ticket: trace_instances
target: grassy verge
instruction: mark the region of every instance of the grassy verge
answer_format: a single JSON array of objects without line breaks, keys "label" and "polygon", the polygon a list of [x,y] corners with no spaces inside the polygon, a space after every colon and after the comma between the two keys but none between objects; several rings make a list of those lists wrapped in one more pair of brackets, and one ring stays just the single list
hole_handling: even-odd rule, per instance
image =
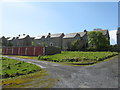
[{"label": "grassy verge", "polygon": [[12,59],[4,58],[3,57],[0,61],[3,61],[0,64],[1,66],[2,64],[2,73],[1,71],[0,75],[4,78],[0,79],[2,82],[0,82],[0,86],[1,84],[3,88],[31,88],[29,87],[34,88],[35,86],[35,88],[39,86],[41,88],[49,88],[53,87],[54,83],[59,79],[50,78],[48,75],[47,71],[46,71],[35,65],[29,63],[25,63],[25,62]]},{"label": "grassy verge", "polygon": [[25,63],[24,61],[20,61],[12,59],[10,59],[2,57],[1,61],[3,62],[0,62],[2,65],[2,72],[0,74],[4,80],[4,78],[7,78],[16,77],[17,76],[24,75],[32,73],[43,70],[39,67],[30,63]]},{"label": "grassy verge", "polygon": [[34,88],[35,88],[39,86],[41,88],[49,88],[53,87],[54,83],[58,80],[57,79],[49,78],[45,78],[49,75],[48,74],[45,70],[43,70],[33,73],[25,75],[24,75],[17,77],[6,79],[2,80],[2,84],[1,82],[0,85],[2,85],[3,88],[31,88],[29,87]]},{"label": "grassy verge", "polygon": [[116,52],[86,52],[72,51],[64,51],[60,54],[51,55],[45,56],[37,56],[39,57],[33,56],[14,56],[16,57],[29,59],[38,60],[53,62],[67,65],[90,65],[95,64],[101,62],[105,60],[108,60],[108,58],[118,55],[118,53]]},{"label": "grassy verge", "polygon": [[44,56],[39,56],[38,59],[41,60],[49,61],[56,62],[62,62],[70,64],[81,65],[88,65],[97,63],[109,58],[114,56],[118,54],[117,52],[81,52],[73,51],[75,52],[67,51],[66,52],[62,52],[61,54],[52,55]]},{"label": "grassy verge", "polygon": [[8,55],[6,56],[11,56],[20,58],[29,59],[38,60],[38,57],[36,56],[22,56],[12,55]]},{"label": "grassy verge", "polygon": [[38,77],[38,75],[41,75],[42,78],[44,74],[44,76],[47,74],[42,72],[44,71],[38,71],[40,72],[32,73],[27,75],[23,75],[18,77],[3,79],[2,82],[3,83],[0,83],[3,87],[14,87],[15,86],[19,87],[21,83],[22,84],[26,83],[32,81],[34,81],[32,80],[36,77]]}]

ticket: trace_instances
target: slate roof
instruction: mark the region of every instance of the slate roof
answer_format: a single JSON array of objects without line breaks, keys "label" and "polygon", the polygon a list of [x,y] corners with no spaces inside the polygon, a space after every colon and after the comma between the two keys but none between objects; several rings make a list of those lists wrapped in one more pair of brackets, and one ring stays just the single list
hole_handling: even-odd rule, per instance
[{"label": "slate roof", "polygon": [[27,37],[28,36],[30,35],[22,34],[24,35],[19,35],[15,38],[22,39],[23,39]]},{"label": "slate roof", "polygon": [[68,33],[70,34],[66,34],[63,38],[73,38],[79,33]]},{"label": "slate roof", "polygon": [[78,35],[79,33],[82,38],[86,33],[87,32],[85,32],[78,32]]},{"label": "slate roof", "polygon": [[19,39],[23,39],[27,37],[27,35],[21,35],[17,38]]},{"label": "slate roof", "polygon": [[45,36],[42,35],[40,35],[34,38],[35,39],[40,39]]},{"label": "slate roof", "polygon": [[62,35],[63,35],[63,33],[60,33],[56,34],[50,34],[51,39],[52,38],[59,37]]},{"label": "slate roof", "polygon": [[103,35],[104,35],[108,34],[108,30],[103,29],[100,29],[96,30],[93,31],[99,31],[103,33]]},{"label": "slate roof", "polygon": [[11,37],[9,38],[8,39],[8,40],[12,40],[16,37]]},{"label": "slate roof", "polygon": [[36,37],[31,37],[29,38],[34,39]]},{"label": "slate roof", "polygon": [[0,38],[6,38],[4,36],[0,36]]},{"label": "slate roof", "polygon": [[7,41],[9,38],[11,37],[7,37]]},{"label": "slate roof", "polygon": [[46,38],[50,35],[45,34],[47,35],[42,35]]}]

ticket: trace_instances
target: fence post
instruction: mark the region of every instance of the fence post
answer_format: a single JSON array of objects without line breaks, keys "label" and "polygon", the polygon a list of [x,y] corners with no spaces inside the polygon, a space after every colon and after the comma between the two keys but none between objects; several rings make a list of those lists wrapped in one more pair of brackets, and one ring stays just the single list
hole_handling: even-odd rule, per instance
[{"label": "fence post", "polygon": [[27,55],[27,48],[25,48],[25,55]]}]

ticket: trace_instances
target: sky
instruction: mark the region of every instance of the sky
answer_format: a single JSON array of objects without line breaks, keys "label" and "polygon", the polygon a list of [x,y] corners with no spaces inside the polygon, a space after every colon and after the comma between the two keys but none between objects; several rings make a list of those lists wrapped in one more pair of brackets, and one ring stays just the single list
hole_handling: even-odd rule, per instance
[{"label": "sky", "polygon": [[7,2],[7,1],[0,4],[0,16],[1,22],[0,22],[2,34],[2,36],[10,37],[17,36],[20,34],[27,34],[31,36],[37,36],[42,34],[55,33],[64,33],[83,32],[86,28],[86,30],[91,31],[96,28],[108,29],[110,33],[111,40],[111,44],[116,44],[116,31],[118,27],[118,2]]}]

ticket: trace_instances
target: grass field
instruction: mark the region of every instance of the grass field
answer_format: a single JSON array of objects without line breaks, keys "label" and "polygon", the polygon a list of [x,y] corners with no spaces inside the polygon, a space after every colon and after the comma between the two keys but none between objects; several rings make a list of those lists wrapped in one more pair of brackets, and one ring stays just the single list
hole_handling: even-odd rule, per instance
[{"label": "grass field", "polygon": [[37,82],[36,85],[38,85],[43,88],[51,88],[58,79],[56,79],[48,77],[48,75],[47,71],[46,71],[35,65],[34,64],[26,63],[25,62],[12,59],[10,59],[2,57],[1,61],[0,59],[0,64],[2,68],[0,68],[1,70],[0,74],[2,77],[2,79],[1,78],[2,82],[0,82],[0,85],[2,85],[2,88],[22,88],[26,87],[24,88],[28,87],[27,88],[31,86],[32,85],[31,82],[35,80]]},{"label": "grass field", "polygon": [[19,61],[12,59],[10,59],[2,57],[1,62],[0,60],[0,64],[2,64],[2,71],[1,69],[2,73],[1,71],[0,74],[2,77],[2,79],[7,78],[18,76],[23,75],[29,74],[35,72],[43,70],[39,67],[35,65],[28,63],[23,62],[25,61]]},{"label": "grass field", "polygon": [[75,52],[71,51],[65,51],[60,54],[45,56],[39,56],[38,59],[41,60],[49,61],[58,62],[65,62],[75,64],[92,64],[96,63],[100,61],[102,61],[110,57],[114,56],[118,54],[117,52],[83,52],[73,51]]},{"label": "grass field", "polygon": [[[52,88],[54,84],[59,80],[57,79],[56,79],[48,77],[48,75],[47,71],[46,71],[42,69],[42,70],[37,72],[25,75],[20,75],[22,76],[7,79],[2,80],[2,82],[0,82],[0,86],[1,84],[3,89],[6,88],[28,88],[32,86],[34,84],[30,83],[35,80],[36,81],[37,79],[36,85],[37,87],[37,85],[41,87],[42,88]],[[36,88],[35,86],[34,88]]]},{"label": "grass field", "polygon": [[63,51],[61,52],[63,53],[59,54],[44,56],[37,56],[39,57],[33,56],[14,56],[16,57],[29,59],[40,60],[54,62],[58,62],[59,64],[59,62],[67,64],[70,64],[75,65],[73,64],[78,65],[85,65],[94,64],[105,60],[109,58],[118,54],[117,52],[86,52],[72,51]]}]

